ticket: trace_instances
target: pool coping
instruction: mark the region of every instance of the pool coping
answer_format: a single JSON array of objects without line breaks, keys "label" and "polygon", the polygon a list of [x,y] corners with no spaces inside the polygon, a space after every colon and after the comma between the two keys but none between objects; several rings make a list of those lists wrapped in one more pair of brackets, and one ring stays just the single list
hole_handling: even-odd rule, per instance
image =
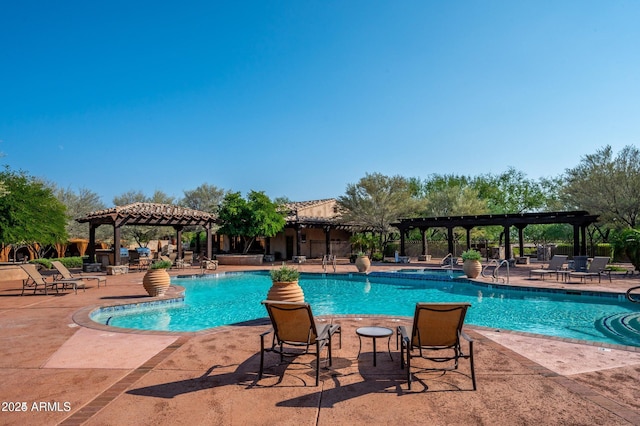
[{"label": "pool coping", "polygon": [[[142,302],[123,301],[92,305],[81,308],[72,315],[73,321],[80,326],[97,330],[120,333],[155,335],[182,336],[194,336],[214,334],[236,327],[251,325],[270,325],[269,317],[264,317],[238,323],[224,325],[196,331],[178,331],[146,330],[116,327],[96,322],[90,317],[94,312],[101,309],[118,311],[117,307],[133,306],[133,310],[141,305],[157,305],[184,302],[184,287],[172,283],[164,296],[147,298]],[[622,350],[640,353],[640,347],[626,345],[569,338],[484,326],[465,324],[465,328],[506,333],[598,347]],[[464,278],[466,283],[490,289],[518,290],[535,292],[545,292],[583,296],[590,296],[610,298],[614,296],[620,301],[620,295],[626,301],[625,293],[614,292],[599,292],[587,290],[574,291],[562,289],[555,289],[492,283],[486,283]],[[373,318],[412,320],[412,317],[395,315],[373,314],[341,314],[339,315],[320,315],[316,317],[321,320]],[[268,269],[254,271],[237,271],[208,274],[177,275],[177,279],[198,278],[210,276],[221,276],[260,273],[269,273]],[[323,276],[371,276],[388,277],[396,272],[348,273],[311,273],[305,272],[300,275]],[[428,278],[421,278],[427,281],[435,281]],[[450,281],[458,281],[461,279],[453,279]]]}]

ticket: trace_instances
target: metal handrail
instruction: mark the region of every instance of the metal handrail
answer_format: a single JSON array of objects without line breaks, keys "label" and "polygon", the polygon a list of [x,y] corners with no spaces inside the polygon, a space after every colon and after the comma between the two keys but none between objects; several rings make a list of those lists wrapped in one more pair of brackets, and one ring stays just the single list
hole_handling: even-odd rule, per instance
[{"label": "metal handrail", "polygon": [[481,272],[481,276],[485,278],[488,276],[485,273],[487,269],[488,268],[492,265],[495,265],[494,271],[492,272],[491,277],[493,281],[493,279],[495,275],[495,269],[498,268],[498,260],[496,259],[491,259],[484,267]]},{"label": "metal handrail", "polygon": [[499,276],[499,270],[502,265],[506,263],[507,270],[506,279],[506,283],[509,283],[510,278],[509,267],[509,262],[504,259],[500,260],[496,259],[493,259],[482,269],[481,274],[483,277],[487,277],[484,272],[492,265],[496,265],[493,270],[491,276],[492,281],[496,281],[502,280],[503,284],[505,281],[505,279]]},{"label": "metal handrail", "polygon": [[631,292],[635,290],[640,290],[640,286],[634,286],[636,287],[629,288],[626,293],[626,298],[631,302],[636,303],[640,303],[640,299],[633,298],[631,295]]},{"label": "metal handrail", "polygon": [[446,266],[444,263],[447,258],[450,258],[449,266],[450,266],[451,271],[453,271],[453,255],[452,253],[448,253],[441,261],[441,266]]},{"label": "metal handrail", "polygon": [[323,255],[322,264],[323,269],[326,274],[327,264],[332,264],[334,274],[336,272],[337,262],[337,256],[333,255]]}]

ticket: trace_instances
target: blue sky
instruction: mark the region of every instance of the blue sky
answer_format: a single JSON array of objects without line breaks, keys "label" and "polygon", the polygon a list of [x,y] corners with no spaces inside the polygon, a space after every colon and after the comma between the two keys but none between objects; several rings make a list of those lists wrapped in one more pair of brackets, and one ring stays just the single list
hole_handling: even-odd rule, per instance
[{"label": "blue sky", "polygon": [[0,149],[5,155],[0,162],[71,189],[87,188],[99,194],[109,207],[114,196],[135,189],[150,195],[157,189],[178,197],[204,183],[245,194],[251,189],[300,201],[340,196],[368,172],[426,179],[430,174],[497,174],[514,167],[533,179],[559,175],[578,164],[583,156],[610,144],[616,153],[626,145],[638,145],[640,133],[640,1],[474,1],[245,1],[223,2],[65,1],[57,2],[0,0]]}]

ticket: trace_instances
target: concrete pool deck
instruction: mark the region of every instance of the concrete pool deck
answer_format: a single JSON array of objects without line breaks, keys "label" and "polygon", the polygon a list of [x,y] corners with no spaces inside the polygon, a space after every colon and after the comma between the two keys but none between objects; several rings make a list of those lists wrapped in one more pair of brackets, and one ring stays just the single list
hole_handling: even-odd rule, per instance
[{"label": "concrete pool deck", "polygon": [[[121,424],[306,424],[313,425],[429,423],[437,425],[498,424],[640,424],[640,348],[580,342],[469,326],[464,327],[476,341],[475,354],[478,391],[471,391],[468,363],[461,361],[461,373],[417,373],[410,392],[392,338],[390,360],[383,341],[378,347],[378,366],[372,367],[371,341],[363,340],[363,352],[357,360],[358,344],[355,328],[366,325],[393,326],[410,323],[412,318],[372,317],[322,317],[342,325],[342,348],[335,348],[333,367],[321,369],[321,385],[315,388],[311,358],[300,357],[302,364],[274,367],[276,359],[268,356],[265,376],[258,382],[259,334],[269,328],[266,319],[194,333],[160,334],[140,332],[130,333],[73,321],[85,307],[115,302],[132,303],[148,300],[142,287],[142,271],[107,278],[107,287],[90,282],[86,291],[20,296],[21,281],[0,281],[0,324],[1,424],[65,424],[108,425]],[[510,270],[510,285],[622,292],[640,283],[640,276],[614,277],[611,284],[608,280],[569,284],[550,279],[529,279],[528,271],[541,265],[520,265]],[[428,267],[435,263],[416,262],[409,264],[374,264],[373,270]],[[302,272],[323,272],[319,261],[299,265]],[[345,261],[337,265],[337,272],[355,272],[355,266]],[[201,272],[198,268],[172,271],[172,275]],[[217,272],[257,268],[223,266]]]}]

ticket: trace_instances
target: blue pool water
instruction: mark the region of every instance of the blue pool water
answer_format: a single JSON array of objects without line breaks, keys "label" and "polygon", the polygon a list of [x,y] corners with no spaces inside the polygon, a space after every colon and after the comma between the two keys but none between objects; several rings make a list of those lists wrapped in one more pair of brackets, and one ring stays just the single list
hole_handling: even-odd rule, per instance
[{"label": "blue pool water", "polygon": [[[368,315],[412,316],[416,302],[468,302],[472,304],[465,323],[482,326],[609,343],[640,346],[640,335],[633,331],[640,318],[640,306],[617,298],[491,288],[456,279],[444,281],[402,278],[401,274],[381,276],[355,276],[303,274],[300,281],[306,301],[310,303],[315,315],[340,315],[345,314]],[[244,273],[213,276],[207,279],[172,279],[173,283],[185,287],[185,301],[151,307],[110,311],[99,311],[91,316],[94,321],[117,327],[153,330],[182,331],[194,331],[267,317],[265,309],[260,303],[264,299],[271,285],[270,277],[265,273]]]}]

